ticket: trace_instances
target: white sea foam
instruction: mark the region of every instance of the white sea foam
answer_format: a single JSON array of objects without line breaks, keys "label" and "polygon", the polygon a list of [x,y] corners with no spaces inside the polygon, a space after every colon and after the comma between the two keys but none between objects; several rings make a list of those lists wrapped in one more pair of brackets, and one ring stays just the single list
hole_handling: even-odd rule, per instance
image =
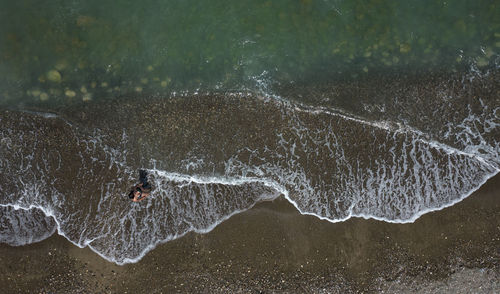
[{"label": "white sea foam", "polygon": [[[89,135],[79,133],[75,126],[64,124],[59,131],[68,137],[68,147],[42,140],[52,132],[50,128],[23,116],[0,131],[0,173],[4,176],[0,182],[0,191],[9,185],[14,192],[3,199],[0,205],[8,216],[2,230],[3,241],[14,231],[26,232],[15,241],[21,244],[43,239],[55,230],[79,247],[87,246],[104,258],[118,264],[136,262],[157,245],[181,237],[190,231],[205,233],[233,215],[249,209],[260,201],[274,199],[282,195],[301,212],[332,222],[344,221],[352,217],[372,218],[395,223],[412,222],[425,213],[453,205],[479,188],[486,180],[499,172],[498,143],[495,136],[487,135],[497,131],[498,109],[486,109],[483,115],[471,114],[460,124],[449,126],[445,139],[458,138],[454,146],[430,139],[420,131],[407,126],[390,122],[372,122],[324,108],[313,108],[274,99],[258,100],[281,113],[281,124],[287,127],[276,129],[273,137],[264,138],[260,145],[245,142],[217,164],[224,166],[221,174],[203,172],[212,165],[210,153],[202,154],[203,150],[213,150],[207,147],[188,154],[178,163],[183,173],[160,168],[175,150],[158,150],[155,154],[165,153],[165,157],[151,158],[153,166],[147,169],[155,190],[149,200],[139,204],[131,203],[124,194],[126,184],[134,181],[136,168],[127,149],[129,138],[128,131],[124,130],[121,138],[108,138],[102,130],[95,130]],[[67,189],[54,174],[60,173],[74,181]],[[41,211],[49,220],[35,216],[31,211]],[[66,148],[74,148],[78,154],[65,153]]]},{"label": "white sea foam", "polygon": [[17,207],[9,205],[0,205],[0,215],[2,216],[0,219],[0,243],[5,243],[14,246],[19,246],[33,243],[41,241],[49,237],[55,232],[56,228],[53,218],[49,217],[41,211],[33,207],[29,209],[21,209]]}]

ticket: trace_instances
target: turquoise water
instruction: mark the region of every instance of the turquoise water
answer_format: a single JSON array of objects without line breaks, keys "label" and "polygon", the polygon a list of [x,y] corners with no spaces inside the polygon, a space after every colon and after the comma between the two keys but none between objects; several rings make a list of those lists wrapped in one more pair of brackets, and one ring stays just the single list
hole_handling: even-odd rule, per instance
[{"label": "turquoise water", "polygon": [[3,1],[0,17],[0,104],[19,104],[86,101],[126,95],[167,96],[175,91],[234,91],[271,89],[276,85],[341,78],[354,79],[372,74],[439,70],[452,71],[468,67],[473,63],[483,68],[493,63],[500,48],[500,3],[496,1],[393,1],[383,0],[361,1],[356,0],[246,1],[177,1]]}]

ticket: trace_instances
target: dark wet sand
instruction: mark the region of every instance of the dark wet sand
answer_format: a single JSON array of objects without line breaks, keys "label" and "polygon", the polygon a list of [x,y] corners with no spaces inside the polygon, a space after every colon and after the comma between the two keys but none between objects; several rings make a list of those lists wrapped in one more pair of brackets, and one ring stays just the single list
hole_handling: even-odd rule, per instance
[{"label": "dark wet sand", "polygon": [[270,293],[274,292],[297,293],[401,292],[488,293],[500,292],[500,175],[497,175],[467,199],[452,207],[425,215],[412,224],[391,224],[372,220],[356,219],[334,224],[309,216],[300,215],[284,198],[260,204],[248,211],[233,217],[207,234],[190,233],[184,237],[160,246],[146,255],[139,263],[120,266],[107,262],[87,248],[80,249],[59,236],[54,236],[42,242],[22,247],[0,246],[0,283],[3,293],[170,293],[174,292],[209,293]]}]

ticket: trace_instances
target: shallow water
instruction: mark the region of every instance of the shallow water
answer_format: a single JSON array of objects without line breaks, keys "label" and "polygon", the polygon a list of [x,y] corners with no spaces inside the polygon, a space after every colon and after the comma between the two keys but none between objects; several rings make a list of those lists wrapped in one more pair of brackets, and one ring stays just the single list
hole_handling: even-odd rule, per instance
[{"label": "shallow water", "polygon": [[[284,196],[301,212],[336,222],[355,216],[394,222],[411,222],[424,213],[450,206],[469,195],[500,170],[500,111],[498,53],[500,37],[498,3],[485,1],[458,1],[454,3],[431,1],[267,1],[197,3],[190,1],[113,2],[73,1],[42,5],[28,2],[8,3],[0,18],[0,105],[0,190],[5,195],[0,202],[0,242],[19,246],[46,238],[56,231],[78,246],[88,246],[108,260],[121,264],[138,260],[159,243],[174,239],[191,231],[206,232],[234,214],[250,208],[258,202]],[[150,198],[136,205],[127,198],[128,189],[137,181],[139,169],[146,169],[155,188]]]},{"label": "shallow water", "polygon": [[223,0],[203,2],[195,1],[101,1],[52,1],[48,3],[35,1],[4,1],[0,19],[0,102],[5,105],[32,103],[43,99],[43,104],[107,98],[129,94],[165,96],[175,91],[218,90],[239,91],[243,89],[269,91],[274,88],[292,83],[314,83],[348,78],[352,79],[382,73],[444,70],[448,72],[469,67],[474,62],[482,68],[495,61],[500,45],[500,9],[496,1],[387,1],[327,0],[231,1]]}]

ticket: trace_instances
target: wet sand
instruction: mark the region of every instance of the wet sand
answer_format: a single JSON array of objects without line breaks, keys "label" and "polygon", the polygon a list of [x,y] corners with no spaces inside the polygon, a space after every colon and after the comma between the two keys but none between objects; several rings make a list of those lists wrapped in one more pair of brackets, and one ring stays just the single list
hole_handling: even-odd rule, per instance
[{"label": "wet sand", "polygon": [[500,291],[500,175],[497,175],[468,198],[452,207],[424,215],[413,224],[395,224],[355,218],[341,223],[330,223],[311,216],[300,215],[287,201],[281,198],[270,202],[260,203],[252,209],[231,218],[206,234],[191,233],[179,239],[159,246],[144,257],[139,263],[120,266],[107,262],[87,248],[80,249],[57,234],[42,242],[21,247],[0,246],[0,282],[4,293],[212,293],[332,293],[370,292],[399,293],[404,292],[491,293]]}]

